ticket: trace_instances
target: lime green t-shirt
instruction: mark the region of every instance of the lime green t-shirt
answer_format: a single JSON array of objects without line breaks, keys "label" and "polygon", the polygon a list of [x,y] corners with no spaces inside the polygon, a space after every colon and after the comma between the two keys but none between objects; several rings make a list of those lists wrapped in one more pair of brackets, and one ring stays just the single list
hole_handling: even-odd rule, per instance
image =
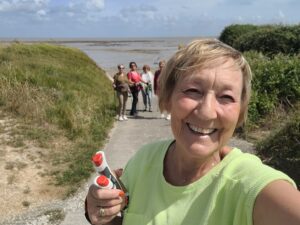
[{"label": "lime green t-shirt", "polygon": [[197,181],[186,186],[174,186],[165,181],[163,174],[163,163],[166,152],[173,140],[167,140],[144,146],[128,163],[121,178],[129,192],[129,205],[124,215],[123,225],[252,225],[252,215],[254,203],[256,198],[259,193],[266,185],[275,180],[281,179],[286,180],[295,185],[289,177],[283,173],[263,164],[259,158],[253,155],[241,152],[239,149],[235,148],[217,165],[213,168],[203,177]]}]

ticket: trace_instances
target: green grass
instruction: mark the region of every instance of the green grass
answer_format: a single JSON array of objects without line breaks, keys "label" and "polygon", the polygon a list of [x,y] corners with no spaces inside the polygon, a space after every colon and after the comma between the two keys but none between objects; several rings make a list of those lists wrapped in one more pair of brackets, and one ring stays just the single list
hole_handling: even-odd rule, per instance
[{"label": "green grass", "polygon": [[[105,76],[104,71],[95,64],[92,60],[79,50],[65,47],[47,44],[29,44],[15,43],[8,46],[0,46],[0,110],[5,113],[23,122],[17,128],[16,134],[21,134],[24,139],[36,141],[40,147],[47,148],[51,142],[61,135],[73,144],[67,148],[63,150],[54,157],[50,157],[54,165],[65,164],[65,169],[56,174],[57,184],[75,186],[89,176],[92,169],[90,157],[103,143],[112,125],[115,112],[115,102],[110,80]],[[23,141],[18,139],[19,144]]]}]

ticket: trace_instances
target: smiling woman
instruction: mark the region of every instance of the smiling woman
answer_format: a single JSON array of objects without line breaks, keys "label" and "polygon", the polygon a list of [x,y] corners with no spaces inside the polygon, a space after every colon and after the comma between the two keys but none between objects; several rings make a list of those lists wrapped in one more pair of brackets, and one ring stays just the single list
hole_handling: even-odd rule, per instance
[{"label": "smiling woman", "polygon": [[[129,225],[187,225],[214,225],[218,224],[227,225],[281,225],[285,224],[300,225],[300,193],[296,190],[294,181],[281,172],[265,165],[256,156],[245,153],[234,147],[228,146],[228,142],[236,128],[245,122],[251,89],[251,71],[247,62],[241,53],[217,40],[210,39],[194,41],[174,54],[163,69],[159,79],[159,104],[161,112],[165,110],[171,113],[171,126],[174,136],[173,140],[158,142],[144,146],[127,164],[123,174],[120,178],[124,183],[129,193],[130,201],[124,213],[122,224]],[[116,215],[123,209],[126,203],[119,190],[100,190],[91,185],[87,198],[87,213],[93,224],[120,224],[120,218],[116,219]]]},{"label": "smiling woman", "polygon": [[220,162],[219,153],[220,147],[224,146],[228,141],[232,135],[236,127],[241,109],[242,77],[241,71],[236,69],[233,60],[229,59],[228,61],[214,68],[210,68],[204,69],[189,76],[183,76],[175,87],[168,105],[167,109],[172,115],[171,125],[176,142],[176,146],[183,149],[178,151],[180,158],[189,160],[189,158],[200,158],[200,164],[203,164],[203,159],[215,154],[215,157],[208,161],[209,165],[211,160]]}]

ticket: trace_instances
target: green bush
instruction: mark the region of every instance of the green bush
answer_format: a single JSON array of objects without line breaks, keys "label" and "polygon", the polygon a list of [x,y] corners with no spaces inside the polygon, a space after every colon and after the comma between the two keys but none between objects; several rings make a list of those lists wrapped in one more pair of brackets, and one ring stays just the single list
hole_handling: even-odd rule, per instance
[{"label": "green bush", "polygon": [[248,24],[244,25],[239,25],[235,24],[227,27],[221,32],[219,39],[225,43],[232,46],[237,49],[243,52],[252,50],[264,53],[266,55],[271,56],[275,55],[279,53],[288,54],[295,54],[299,53],[300,49],[300,25],[293,25],[289,26],[279,25],[265,25],[257,26]]},{"label": "green bush", "polygon": [[256,123],[261,119],[266,117],[279,106],[283,106],[287,109],[291,108],[295,104],[300,101],[300,60],[299,56],[286,56],[280,54],[271,59],[257,52],[246,52],[245,56],[249,62],[254,76],[252,83],[252,94],[249,109],[249,122]]},{"label": "green bush", "polygon": [[273,133],[267,138],[256,145],[256,148],[259,156],[265,160],[268,164],[286,173],[295,180],[299,187],[300,187],[300,132],[300,110],[299,106],[298,108],[291,117],[289,121],[285,125],[285,126]]},{"label": "green bush", "polygon": [[233,43],[233,47],[243,52],[253,50],[260,52],[269,56],[275,55],[279,53],[288,54],[294,54],[299,52],[299,43],[300,39],[298,35],[292,29],[288,29],[284,27],[279,27],[275,26],[272,28],[262,28],[242,35]]},{"label": "green bush", "polygon": [[233,46],[236,42],[236,40],[246,33],[251,32],[258,29],[258,26],[249,24],[239,25],[241,24],[234,24],[224,28],[219,37],[219,40],[231,46]]}]

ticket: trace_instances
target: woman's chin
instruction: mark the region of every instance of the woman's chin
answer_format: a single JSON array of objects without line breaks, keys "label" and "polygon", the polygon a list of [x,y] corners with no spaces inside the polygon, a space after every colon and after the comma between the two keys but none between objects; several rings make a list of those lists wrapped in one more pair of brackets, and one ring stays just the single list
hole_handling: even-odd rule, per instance
[{"label": "woman's chin", "polygon": [[210,155],[216,152],[220,147],[218,143],[213,143],[207,144],[209,143],[203,144],[195,143],[188,147],[190,153],[196,156],[203,157],[209,156]]}]

